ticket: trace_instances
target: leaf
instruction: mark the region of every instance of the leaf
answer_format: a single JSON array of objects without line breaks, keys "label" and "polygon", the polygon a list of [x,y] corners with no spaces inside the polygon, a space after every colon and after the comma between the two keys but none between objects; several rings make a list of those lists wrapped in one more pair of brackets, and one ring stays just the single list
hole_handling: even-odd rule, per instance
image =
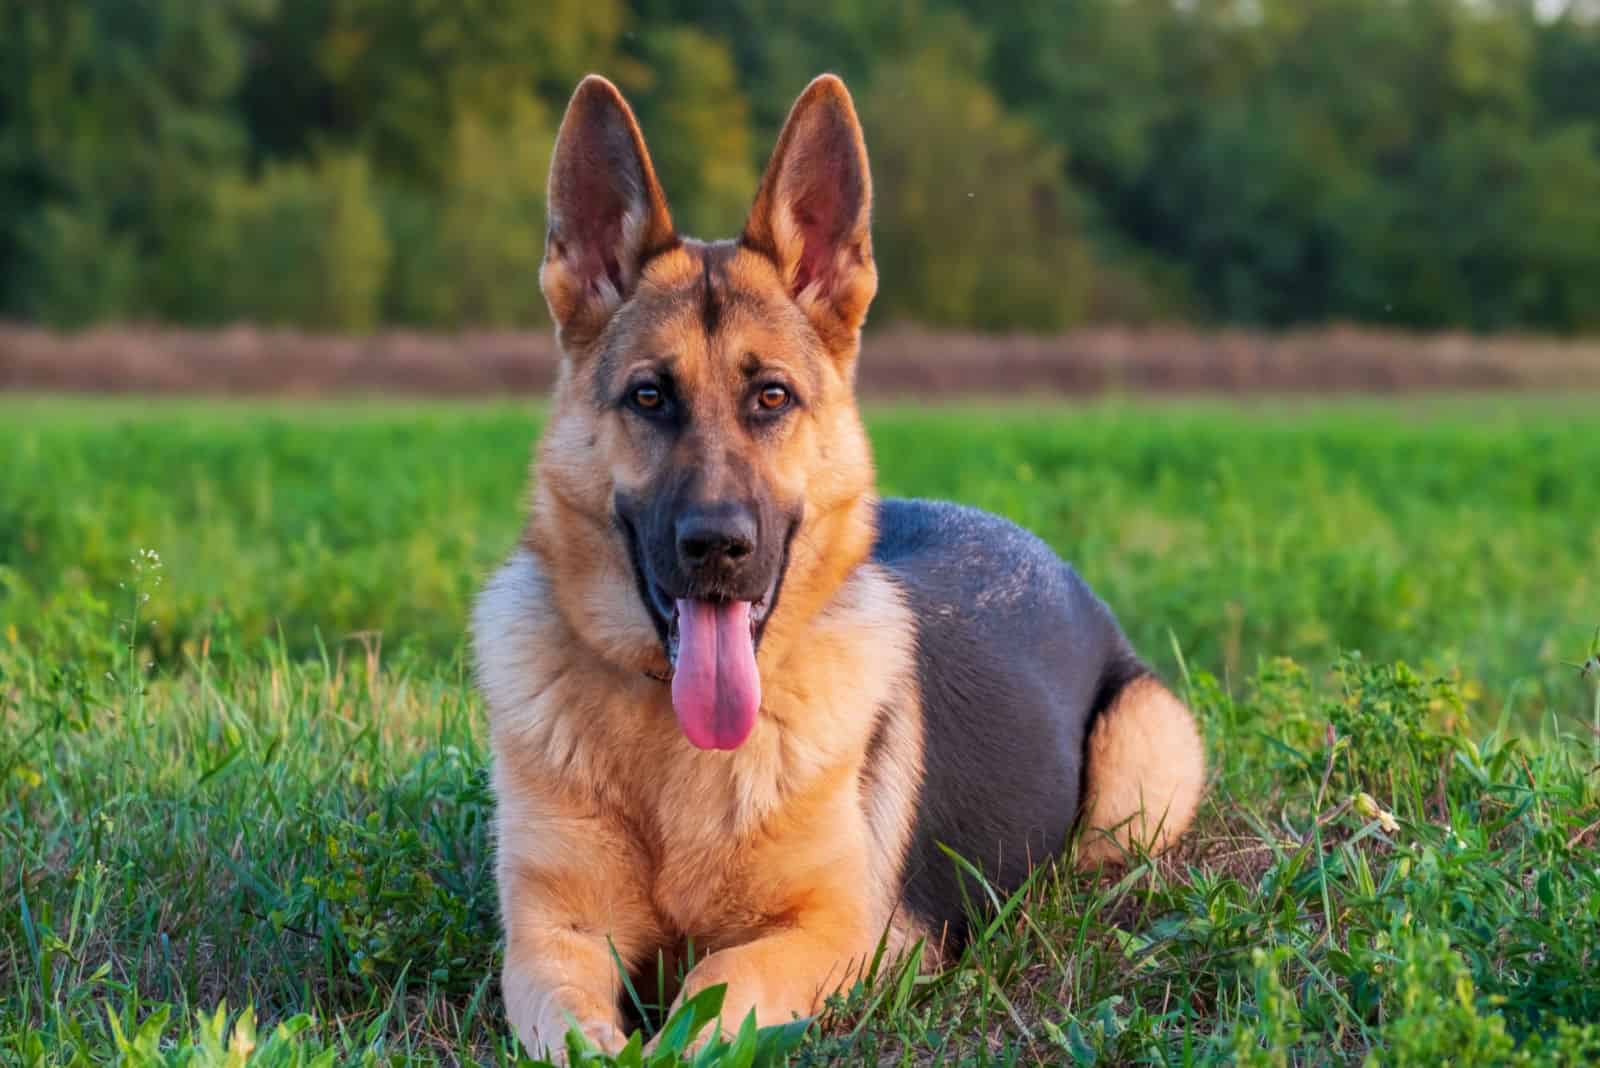
[{"label": "leaf", "polygon": [[734,1040],[723,1053],[720,1063],[721,1068],[751,1068],[757,1048],[758,1033],[754,1008],[752,1008],[743,1021]]},{"label": "leaf", "polygon": [[695,1036],[720,1015],[726,992],[726,984],[717,984],[701,991],[683,1003],[672,1015],[663,1028],[659,1040],[658,1050],[682,1053]]},{"label": "leaf", "polygon": [[641,1068],[644,1063],[643,1050],[643,1039],[639,1031],[635,1030],[622,1050],[613,1056],[616,1068]]},{"label": "leaf", "polygon": [[810,1019],[798,1019],[785,1024],[762,1028],[759,1033],[756,1053],[751,1068],[777,1068],[800,1045],[811,1023]]},{"label": "leaf", "polygon": [[1540,873],[1536,882],[1536,893],[1541,903],[1548,909],[1554,908],[1556,904],[1556,895],[1550,871],[1546,870]]}]

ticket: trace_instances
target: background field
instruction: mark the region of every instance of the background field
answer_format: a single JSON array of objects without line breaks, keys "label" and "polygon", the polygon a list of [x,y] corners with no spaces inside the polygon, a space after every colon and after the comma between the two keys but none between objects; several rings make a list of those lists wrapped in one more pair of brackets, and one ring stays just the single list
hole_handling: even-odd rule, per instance
[{"label": "background field", "polygon": [[[799,1062],[976,1059],[1121,1063],[1261,1056],[1273,1063],[1460,1057],[1569,1057],[1600,1040],[1559,1030],[1599,1014],[1596,696],[1574,669],[1600,616],[1600,411],[1586,397],[1394,401],[1108,402],[1076,406],[875,407],[869,417],[885,493],[955,497],[1030,525],[1077,565],[1203,716],[1215,766],[1213,798],[1182,855],[1114,880],[1045,873],[951,976],[914,982],[898,974],[844,1002],[797,1054]],[[0,406],[0,1063],[219,1062],[229,1022],[195,1023],[195,1012],[255,1005],[262,1058],[503,1059],[512,1055],[500,1025],[483,732],[461,647],[467,599],[517,535],[537,405],[128,401],[10,397]]]},{"label": "background field", "polygon": [[[1228,679],[1251,671],[1260,657],[1285,654],[1325,667],[1341,649],[1463,671],[1495,705],[1512,700],[1526,721],[1573,694],[1557,660],[1582,647],[1600,613],[1600,413],[1586,397],[1402,401],[1109,402],[1076,406],[876,407],[871,419],[882,493],[953,498],[1001,512],[1041,533],[1111,602],[1140,646],[1171,670],[1173,638],[1192,662]],[[140,613],[152,629],[140,641],[163,667],[180,668],[207,637],[250,657],[278,636],[293,657],[340,646],[351,632],[380,632],[389,657],[412,651],[437,661],[459,655],[468,600],[489,568],[507,553],[523,521],[528,461],[539,424],[538,404],[296,404],[3,400],[0,448],[11,460],[0,472],[0,629],[15,628],[23,643],[97,642],[113,632],[133,550],[155,548],[166,562],[167,580]]]}]

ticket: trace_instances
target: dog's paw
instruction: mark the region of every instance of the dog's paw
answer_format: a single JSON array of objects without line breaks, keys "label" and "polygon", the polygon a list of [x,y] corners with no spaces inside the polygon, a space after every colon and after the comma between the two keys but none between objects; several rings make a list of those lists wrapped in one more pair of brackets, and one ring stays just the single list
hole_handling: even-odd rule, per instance
[{"label": "dog's paw", "polygon": [[615,1054],[621,1051],[627,1043],[627,1036],[622,1033],[620,1029],[608,1022],[598,1021],[583,1025],[580,1030],[585,1039],[602,1052],[609,1054]]},{"label": "dog's paw", "polygon": [[[627,1045],[627,1037],[613,1024],[603,1021],[593,1021],[579,1025],[576,1029],[590,1045],[601,1052],[610,1055],[618,1054]],[[557,1030],[552,1026],[551,1031],[556,1037],[554,1043],[534,1052],[537,1056],[561,1068],[569,1064],[569,1055],[567,1043],[567,1030]]]},{"label": "dog's paw", "polygon": [[[708,956],[693,968],[685,978],[681,989],[668,1014],[669,1019],[679,1011],[685,1003],[710,988],[722,986],[724,991],[720,1016],[709,1023],[690,1039],[685,1051],[692,1055],[718,1038],[731,1040],[749,1014],[755,1010],[764,1024],[769,1010],[761,1008],[762,986],[759,975],[751,975],[738,949],[729,949]],[[652,1049],[659,1040],[659,1034],[646,1049]]]}]

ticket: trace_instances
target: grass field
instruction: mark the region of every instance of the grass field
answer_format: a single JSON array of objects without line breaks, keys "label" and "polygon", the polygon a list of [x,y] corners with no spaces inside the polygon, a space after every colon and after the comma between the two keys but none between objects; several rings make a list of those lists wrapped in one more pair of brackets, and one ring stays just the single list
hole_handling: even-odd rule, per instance
[{"label": "grass field", "polygon": [[[1047,871],[1000,911],[968,958],[939,978],[889,968],[809,1030],[792,1063],[1457,1063],[1570,1063],[1600,1054],[1600,995],[1600,696],[1576,668],[1600,619],[1600,409],[1591,398],[1482,399],[1423,402],[1106,403],[1072,407],[877,408],[870,419],[885,493],[952,497],[1005,513],[1046,536],[1109,601],[1137,643],[1198,709],[1214,761],[1214,787],[1196,832],[1178,856],[1101,879]],[[235,1064],[247,1050],[262,1064],[511,1062],[498,1002],[484,731],[462,644],[467,600],[518,532],[536,410],[504,404],[250,405],[246,403],[0,399],[0,1034],[0,1064]],[[717,1064],[749,1065],[752,1049],[712,1050]]]}]

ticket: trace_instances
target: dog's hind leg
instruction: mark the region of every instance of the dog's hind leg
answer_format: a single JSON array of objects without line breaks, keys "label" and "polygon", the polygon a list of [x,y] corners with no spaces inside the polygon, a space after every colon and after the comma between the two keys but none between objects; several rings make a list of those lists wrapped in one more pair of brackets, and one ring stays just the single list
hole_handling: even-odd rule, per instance
[{"label": "dog's hind leg", "polygon": [[1136,849],[1155,854],[1171,846],[1191,824],[1203,792],[1206,774],[1203,745],[1190,710],[1152,676],[1144,675],[1129,682],[1094,722],[1086,748],[1085,796],[1076,861],[1080,868],[1120,862]]}]

